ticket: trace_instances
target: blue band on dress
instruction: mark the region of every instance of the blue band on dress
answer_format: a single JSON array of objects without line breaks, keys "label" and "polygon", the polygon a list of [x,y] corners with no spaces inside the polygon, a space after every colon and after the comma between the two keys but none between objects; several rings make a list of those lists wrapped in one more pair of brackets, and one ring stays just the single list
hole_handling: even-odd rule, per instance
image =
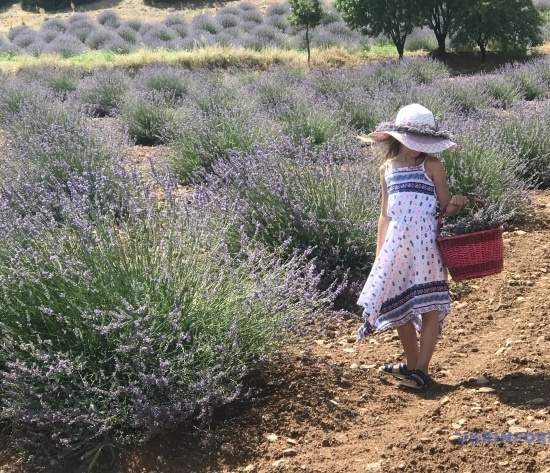
[{"label": "blue band on dress", "polygon": [[426,184],[418,182],[406,182],[402,183],[399,183],[388,186],[388,194],[403,192],[416,192],[431,195],[435,195],[435,189],[433,185]]}]

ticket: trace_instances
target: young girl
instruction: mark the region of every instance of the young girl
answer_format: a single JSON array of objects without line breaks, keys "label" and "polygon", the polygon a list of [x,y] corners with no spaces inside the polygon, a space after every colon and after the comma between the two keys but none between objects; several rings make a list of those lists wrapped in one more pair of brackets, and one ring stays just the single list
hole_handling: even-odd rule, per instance
[{"label": "young girl", "polygon": [[447,270],[443,263],[436,243],[438,213],[452,215],[460,211],[467,202],[467,198],[460,195],[450,196],[444,168],[438,159],[428,154],[457,147],[446,131],[438,130],[432,112],[417,103],[399,109],[395,122],[382,123],[364,140],[387,143],[387,152],[380,170],[382,202],[378,226],[376,258],[357,303],[363,307],[364,323],[358,333],[359,340],[369,334],[396,328],[405,352],[407,363],[387,364],[380,368],[381,372],[391,374],[401,379],[400,386],[416,389],[424,389],[429,385],[428,367],[437,341],[441,334],[444,319],[449,311],[450,301],[447,280]]}]

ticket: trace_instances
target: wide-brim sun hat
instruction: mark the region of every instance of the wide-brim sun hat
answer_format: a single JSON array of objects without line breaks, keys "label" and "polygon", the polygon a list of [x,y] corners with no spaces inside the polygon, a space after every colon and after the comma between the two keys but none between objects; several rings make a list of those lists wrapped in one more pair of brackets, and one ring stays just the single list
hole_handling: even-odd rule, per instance
[{"label": "wide-brim sun hat", "polygon": [[362,141],[370,144],[377,142],[386,140],[391,136],[407,147],[415,151],[427,153],[437,153],[456,148],[457,144],[452,139],[450,132],[439,128],[432,112],[425,107],[419,104],[414,103],[403,107],[398,111],[395,122],[383,122],[376,127],[375,131],[365,136],[357,136]]}]

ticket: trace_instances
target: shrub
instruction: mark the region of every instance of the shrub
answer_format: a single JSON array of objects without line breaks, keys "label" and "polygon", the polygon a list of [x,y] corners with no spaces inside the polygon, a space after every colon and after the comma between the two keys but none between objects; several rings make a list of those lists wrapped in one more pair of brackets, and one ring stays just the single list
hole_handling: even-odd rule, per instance
[{"label": "shrub", "polygon": [[121,26],[126,26],[130,28],[131,28],[137,32],[140,31],[143,26],[143,22],[138,19],[134,18],[128,20],[121,23]]},{"label": "shrub", "polygon": [[546,94],[548,89],[537,75],[531,64],[524,65],[518,64],[512,64],[502,69],[501,73],[519,89],[522,96],[525,100],[533,100],[542,97]]},{"label": "shrub", "polygon": [[550,106],[542,105],[531,110],[516,109],[509,119],[498,119],[493,126],[500,130],[503,140],[515,149],[516,154],[524,165],[517,169],[517,175],[526,181],[534,180],[536,185],[541,188],[546,189],[550,187],[550,135],[548,131],[550,127]]},{"label": "shrub", "polygon": [[57,31],[53,30],[47,30],[40,32],[38,41],[41,41],[47,44],[51,42],[57,37],[59,33]]},{"label": "shrub", "polygon": [[431,30],[419,29],[414,31],[408,36],[405,45],[405,51],[417,51],[421,50],[432,51],[436,50],[438,48],[438,44]]},{"label": "shrub", "polygon": [[207,183],[199,192],[203,192],[222,209],[231,209],[235,217],[235,222],[251,237],[274,249],[284,246],[290,251],[313,246],[312,254],[321,270],[325,272],[323,280],[326,285],[342,280],[347,270],[351,272],[351,279],[363,283],[364,274],[368,274],[374,258],[378,210],[379,179],[376,166],[365,162],[362,151],[356,146],[333,145],[319,148],[305,142],[299,144],[282,137],[250,153],[240,153],[226,160],[215,163]]},{"label": "shrub", "polygon": [[412,79],[416,84],[430,84],[436,80],[447,78],[450,76],[449,70],[443,62],[431,59],[414,59],[410,60],[408,59],[400,62],[399,66],[402,70],[404,75],[408,78]]},{"label": "shrub", "polygon": [[117,112],[122,102],[124,96],[129,86],[126,76],[117,71],[107,70],[109,71],[99,71],[81,81],[79,92],[80,101],[87,112],[91,115],[100,117],[113,114]]},{"label": "shrub", "polygon": [[187,25],[187,23],[185,19],[181,16],[172,14],[173,15],[168,15],[163,21],[164,25],[168,27],[172,27],[176,25]]},{"label": "shrub", "polygon": [[201,111],[191,108],[179,119],[188,121],[191,125],[177,127],[177,131],[171,141],[171,151],[170,160],[180,182],[185,183],[189,182],[197,172],[211,169],[214,162],[221,159],[225,159],[232,153],[238,151],[249,151],[255,146],[265,140],[270,131],[269,121],[265,119],[261,120],[244,106],[228,106],[222,103],[215,103]]},{"label": "shrub", "polygon": [[135,48],[135,44],[127,41],[122,38],[118,37],[114,37],[105,44],[105,49],[113,52],[117,54],[128,54]]},{"label": "shrub", "polygon": [[63,19],[59,18],[51,18],[43,22],[40,29],[44,31],[55,31],[59,33],[63,33],[67,31],[68,25]]},{"label": "shrub", "polygon": [[115,29],[120,25],[120,20],[117,13],[113,10],[104,10],[98,15],[96,19],[99,24],[105,27]]},{"label": "shrub", "polygon": [[86,38],[85,43],[89,48],[93,50],[97,50],[104,49],[107,43],[114,38],[114,34],[105,28],[101,27],[103,28],[92,31],[88,34]]},{"label": "shrub", "polygon": [[136,44],[138,40],[138,34],[135,30],[130,27],[126,25],[121,25],[117,30],[117,34],[125,41],[132,44]]},{"label": "shrub", "polygon": [[245,10],[241,12],[240,17],[242,18],[243,22],[252,22],[257,24],[261,24],[263,21],[263,16],[260,11],[256,10],[248,9],[250,10]]},{"label": "shrub", "polygon": [[253,39],[249,40],[249,44],[254,46],[254,49],[261,50],[270,47],[282,47],[285,43],[285,39],[283,35],[275,28],[271,26],[267,25],[260,25],[253,30],[252,29],[251,36]]},{"label": "shrub", "polygon": [[165,48],[169,48],[171,49],[175,47],[175,41],[178,37],[177,33],[173,30],[163,25],[158,25],[151,27],[148,31],[143,34],[143,40],[146,45],[153,49]]},{"label": "shrub", "polygon": [[522,99],[522,94],[519,88],[512,82],[508,79],[499,75],[500,76],[490,76],[482,79],[482,87],[492,99],[493,105],[499,108],[508,109],[517,102]]},{"label": "shrub", "polygon": [[171,30],[175,32],[179,37],[180,38],[186,38],[189,34],[189,26],[186,24],[175,24],[170,26]]},{"label": "shrub", "polygon": [[257,11],[257,7],[255,4],[248,1],[242,1],[238,4],[237,8],[242,11],[246,12],[251,11]]},{"label": "shrub", "polygon": [[230,14],[225,14],[220,14],[216,16],[216,19],[219,24],[220,25],[224,28],[232,28],[238,26],[240,22],[240,18],[236,15]]},{"label": "shrub", "polygon": [[20,25],[9,29],[7,36],[10,41],[12,41],[18,36],[22,34],[33,34],[34,32],[32,29],[25,25]]},{"label": "shrub", "polygon": [[126,99],[121,108],[121,118],[123,122],[127,127],[131,138],[138,144],[143,145],[153,145],[163,143],[166,134],[166,129],[171,129],[174,123],[175,115],[174,111],[166,102],[163,97],[156,94],[137,94]]},{"label": "shrub", "polygon": [[342,104],[341,112],[343,119],[358,131],[368,132],[373,131],[376,126],[383,121],[387,121],[389,117],[393,115],[396,107],[399,105],[395,103],[395,95],[388,91],[381,91],[373,96],[368,95],[358,89],[354,89],[344,97]]},{"label": "shrub", "polygon": [[235,29],[231,29],[230,31],[224,30],[214,35],[214,40],[216,45],[227,47],[233,46],[237,44],[235,33]]},{"label": "shrub", "polygon": [[241,11],[240,8],[229,5],[227,5],[218,10],[218,14],[222,15],[226,14],[235,15],[239,15]]},{"label": "shrub", "polygon": [[[9,142],[5,169],[3,175],[6,180],[2,184],[14,186],[14,181],[20,181],[18,186],[24,188],[31,184],[58,195],[59,193],[70,194],[71,183],[76,175],[83,175],[94,170],[106,170],[112,163],[113,157],[120,154],[122,150],[111,147],[110,134],[104,135],[93,129],[91,123],[85,119],[83,115],[67,105],[63,105],[52,100],[45,100],[43,96],[24,103],[16,114],[12,114],[6,127]],[[101,199],[100,195],[94,196],[94,200]]]},{"label": "shrub", "polygon": [[92,32],[96,31],[96,27],[93,22],[85,20],[71,23],[70,22],[67,32],[72,35],[78,38],[81,42],[85,42]]},{"label": "shrub", "polygon": [[55,93],[59,96],[64,98],[70,93],[76,91],[78,87],[79,79],[75,75],[61,72],[52,75],[46,79],[46,83],[49,88]]},{"label": "shrub", "polygon": [[192,28],[196,31],[204,31],[213,34],[217,33],[223,28],[217,23],[215,19],[210,16],[205,14],[204,14],[194,16],[191,22]]},{"label": "shrub", "polygon": [[446,218],[446,224],[442,229],[444,233],[462,233],[484,229],[503,224],[520,222],[525,215],[528,203],[527,190],[531,184],[521,181],[517,176],[526,166],[512,149],[504,145],[499,132],[488,123],[465,117],[457,117],[448,128],[454,130],[460,145],[457,150],[444,152],[442,155],[449,182],[449,186],[451,194],[472,194],[480,196],[487,205],[478,210],[473,206],[453,217]]},{"label": "shrub", "polygon": [[70,57],[85,52],[88,48],[84,44],[80,42],[78,38],[69,34],[60,34],[51,42],[46,46],[45,51],[48,53],[54,53],[59,54],[64,57]]},{"label": "shrub", "polygon": [[38,35],[34,32],[30,33],[25,33],[19,34],[12,40],[12,44],[18,48],[24,49],[31,45],[32,44],[38,39],[39,39]]},{"label": "shrub", "polygon": [[286,68],[282,68],[271,72],[269,75],[262,75],[255,80],[251,92],[256,98],[259,103],[267,110],[271,110],[277,113],[279,109],[291,106],[296,101],[299,94],[300,86],[299,82],[290,75]]},{"label": "shrub", "polygon": [[40,86],[31,87],[31,84],[25,79],[19,79],[18,81],[6,80],[8,79],[0,81],[0,124],[4,125],[7,121],[11,119],[13,115],[19,113],[24,104],[33,102],[33,100],[45,100],[43,91]]},{"label": "shrub", "polygon": [[404,100],[398,104],[401,106],[410,103],[418,103],[423,105],[433,112],[437,120],[444,120],[448,114],[450,114],[456,111],[456,105],[453,101],[452,97],[434,92],[434,88],[429,85],[421,85],[410,90],[410,93],[403,96]]},{"label": "shrub", "polygon": [[[97,469],[107,471],[110,453],[136,446],[170,427],[191,428],[191,421],[208,425],[216,408],[247,396],[246,374],[275,349],[281,347],[296,328],[314,312],[323,314],[333,297],[316,289],[316,267],[300,254],[285,262],[243,238],[242,258],[235,262],[220,241],[221,230],[213,232],[198,212],[159,213],[152,203],[144,204],[147,214],[138,214],[117,227],[106,218],[89,226],[84,218],[80,225],[62,228],[31,222],[34,239],[17,232],[4,237],[5,243],[0,251],[2,321],[4,340],[0,352],[2,363],[3,404],[2,421],[12,425],[11,442],[35,455],[35,461],[62,469],[62,460],[81,458]],[[13,254],[24,254],[25,258],[12,258]],[[30,314],[20,321],[20,313]]]},{"label": "shrub", "polygon": [[532,66],[532,70],[535,75],[541,80],[547,90],[550,90],[550,61],[547,59],[542,59],[537,61],[533,61]]},{"label": "shrub", "polygon": [[165,67],[163,68],[153,68],[142,70],[137,80],[142,83],[146,90],[162,95],[166,99],[171,101],[178,100],[187,95],[189,88],[187,81],[182,78],[181,74],[174,68]]},{"label": "shrub", "polygon": [[290,6],[287,2],[283,2],[281,3],[275,3],[268,6],[265,13],[266,17],[283,16],[288,15],[290,12]]},{"label": "shrub", "polygon": [[343,132],[344,123],[336,120],[334,116],[333,107],[320,101],[313,104],[309,103],[302,99],[282,112],[279,118],[283,122],[284,131],[297,142],[305,139],[316,145],[324,144],[334,139]]},{"label": "shrub", "polygon": [[290,25],[287,18],[282,16],[277,16],[273,15],[275,16],[269,16],[265,18],[265,23],[266,25],[270,25],[282,31],[282,32],[286,32]]},{"label": "shrub", "polygon": [[468,79],[470,80],[459,81],[443,82],[435,88],[436,93],[440,93],[449,99],[457,112],[465,114],[472,114],[492,105],[492,100],[488,93],[476,79]]}]

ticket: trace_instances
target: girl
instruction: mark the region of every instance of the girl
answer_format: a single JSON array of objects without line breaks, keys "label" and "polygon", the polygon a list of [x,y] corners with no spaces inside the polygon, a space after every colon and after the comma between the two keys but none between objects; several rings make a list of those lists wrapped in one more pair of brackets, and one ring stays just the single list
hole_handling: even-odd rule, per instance
[{"label": "girl", "polygon": [[[437,213],[452,215],[461,210],[469,199],[460,195],[450,196],[444,168],[438,159],[428,154],[455,148],[457,144],[450,140],[449,132],[438,130],[432,112],[419,104],[411,104],[400,109],[394,122],[381,123],[367,138],[360,137],[363,141],[387,143],[387,152],[380,170],[382,193],[381,213],[379,218],[376,257],[370,273],[357,302],[363,309],[364,323],[358,333],[359,340],[369,334],[396,328],[405,352],[407,363],[387,364],[380,368],[381,372],[391,374],[401,379],[400,386],[416,389],[424,389],[429,385],[428,367],[437,341],[441,334],[444,320],[449,311],[450,302],[446,268],[442,262],[436,242],[437,234]],[[417,340],[420,333],[420,346]]]}]

